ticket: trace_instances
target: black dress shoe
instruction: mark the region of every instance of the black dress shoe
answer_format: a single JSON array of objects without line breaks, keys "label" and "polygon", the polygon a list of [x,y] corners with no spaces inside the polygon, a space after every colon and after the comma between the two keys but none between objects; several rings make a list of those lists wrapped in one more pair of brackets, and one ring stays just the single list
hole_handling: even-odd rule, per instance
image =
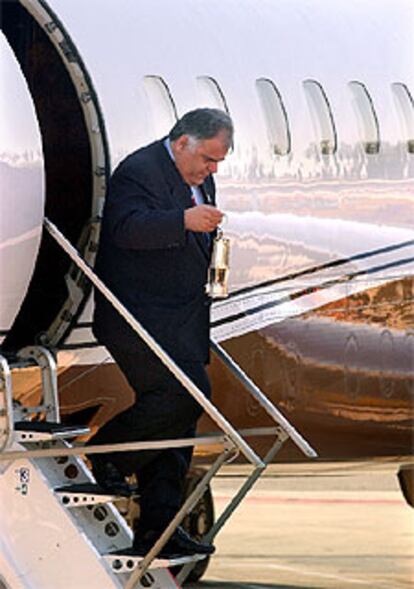
[{"label": "black dress shoe", "polygon": [[120,496],[129,497],[133,494],[133,490],[115,466],[110,462],[106,461],[100,457],[96,456],[91,456],[90,459],[92,466],[92,472],[97,483],[108,494]]},{"label": "black dress shoe", "polygon": [[[198,554],[207,555],[212,555],[215,551],[215,547],[210,544],[206,544],[192,539],[186,531],[182,527],[178,527],[172,536],[158,554],[158,558],[166,558],[170,559]],[[133,544],[133,550],[137,556],[145,556],[152,547],[160,536],[160,531],[150,530],[136,537]]]},{"label": "black dress shoe", "polygon": [[168,546],[171,551],[178,550],[181,552],[188,554],[199,554],[210,555],[215,552],[215,548],[212,544],[208,544],[194,540],[180,525],[175,531],[166,546]]}]

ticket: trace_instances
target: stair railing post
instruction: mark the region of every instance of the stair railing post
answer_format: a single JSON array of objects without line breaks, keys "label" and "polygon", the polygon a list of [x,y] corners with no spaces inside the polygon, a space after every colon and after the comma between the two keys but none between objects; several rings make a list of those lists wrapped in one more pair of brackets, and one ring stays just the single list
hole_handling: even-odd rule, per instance
[{"label": "stair railing post", "polygon": [[60,424],[60,413],[58,392],[57,379],[57,367],[56,362],[51,351],[42,346],[28,346],[18,351],[18,357],[22,360],[32,361],[41,369],[42,389],[42,403],[45,408],[46,419]]},{"label": "stair railing post", "polygon": [[4,451],[11,445],[13,436],[13,413],[12,390],[12,381],[10,368],[8,362],[4,357],[0,355],[0,452]]}]

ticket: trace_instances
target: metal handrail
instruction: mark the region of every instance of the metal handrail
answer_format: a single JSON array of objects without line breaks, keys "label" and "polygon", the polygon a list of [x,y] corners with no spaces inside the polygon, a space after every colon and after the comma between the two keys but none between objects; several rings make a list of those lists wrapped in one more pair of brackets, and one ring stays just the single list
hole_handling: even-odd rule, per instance
[{"label": "metal handrail", "polygon": [[[212,446],[233,444],[225,433],[214,433],[188,438],[176,438],[172,439],[117,443],[97,445],[91,445],[87,447],[87,455],[127,452],[146,450],[157,450],[169,448],[178,448],[192,446]],[[86,447],[82,444],[63,448],[59,447],[33,449],[15,450],[0,452],[0,461],[16,460],[22,458],[32,459],[33,458],[39,458],[79,456],[85,456]],[[247,437],[260,436],[268,436],[277,434],[277,428],[257,428],[242,430],[238,433]],[[262,467],[261,463],[258,468]]]},{"label": "metal handrail", "polygon": [[[227,459],[227,454],[231,452],[227,447],[223,453],[219,455],[193,491],[186,499],[174,517],[158,539],[139,564],[136,570],[132,572],[130,577],[125,585],[125,589],[135,589],[137,581],[141,580],[151,562],[165,545],[179,524],[180,525],[186,515],[192,510],[203,495],[207,487],[214,476]],[[263,470],[258,467],[254,470]]]},{"label": "metal handrail", "polygon": [[[93,454],[202,445],[223,444],[224,449],[204,477],[184,503],[172,521],[129,579],[126,589],[132,589],[138,579],[142,577],[151,561],[171,536],[173,532],[203,493],[205,488],[231,452],[240,451],[254,467],[253,472],[206,537],[210,542],[229,518],[249,490],[260,476],[267,464],[281,447],[289,436],[308,457],[317,457],[316,452],[218,343],[211,340],[211,348],[278,425],[275,430],[277,438],[271,449],[263,460],[255,453],[242,436],[204,395],[139,322],[106,286],[82,258],[79,253],[51,221],[46,218],[44,222],[45,228],[76,265],[120,314],[129,325],[208,414],[224,433],[211,436],[181,439],[176,439],[89,446],[87,450],[88,455]],[[0,461],[17,459],[23,455],[27,458],[39,458],[78,455],[85,453],[85,446],[42,449],[31,449],[3,452],[5,445],[0,450]],[[11,385],[9,380],[4,395],[9,426],[6,443],[10,442],[13,431],[12,410],[9,406],[12,402]],[[38,361],[36,350],[26,349],[22,355]],[[57,390],[52,383],[43,378],[43,384],[48,386],[52,392]],[[189,566],[182,570],[183,579],[188,573]],[[56,408],[58,418],[58,402]],[[4,365],[9,368],[6,360]]]},{"label": "metal handrail", "polygon": [[211,339],[211,347],[216,354],[230,370],[236,376],[255,399],[265,410],[276,423],[281,427],[304,454],[311,458],[316,458],[318,454],[277,408],[271,402],[224,349],[216,342]]},{"label": "metal handrail", "polygon": [[[246,495],[252,488],[264,471],[258,468],[254,468],[252,472],[228,504],[224,509],[208,531],[203,537],[203,542],[211,543],[217,534],[228,520]],[[283,445],[289,435],[279,426],[275,432],[277,435],[274,443],[267,453],[263,460],[266,465],[266,467]],[[181,585],[185,581],[194,566],[194,563],[187,563],[180,571],[177,575],[177,580]]]},{"label": "metal handrail", "polygon": [[[46,227],[49,232],[75,263],[88,277],[94,285],[103,294],[148,346],[160,359],[188,391],[192,395],[219,426],[240,449],[251,463],[263,466],[262,461],[245,442],[232,426],[175,363],[155,340],[105,285],[81,257],[77,251],[50,220],[46,218],[44,222]],[[224,349],[215,341],[211,340],[211,348],[275,422],[281,427],[304,454],[311,458],[315,458],[319,455],[286,418],[263,393]],[[231,437],[235,434],[235,438]]]},{"label": "metal handrail", "polygon": [[5,423],[4,436],[4,440],[0,446],[0,453],[11,444],[13,431],[13,418],[12,395],[11,373],[8,361],[4,357],[0,355],[0,390],[3,394],[3,406],[1,409],[1,413],[0,418],[4,419]]},{"label": "metal handrail", "polygon": [[257,467],[264,467],[263,462],[227,420],[171,358],[141,324],[113,294],[100,278],[95,274],[91,268],[82,258],[79,253],[51,221],[45,217],[44,224],[46,229],[55,240],[102,294],[113,306],[138,335],[172,373],[183,386],[197,401],[218,426],[224,431],[229,438],[240,450],[249,461]]}]

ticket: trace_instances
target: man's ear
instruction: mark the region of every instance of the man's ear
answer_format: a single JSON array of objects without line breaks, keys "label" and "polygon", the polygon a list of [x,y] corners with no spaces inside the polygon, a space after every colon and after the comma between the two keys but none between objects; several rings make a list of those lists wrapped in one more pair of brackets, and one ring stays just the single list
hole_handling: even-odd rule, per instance
[{"label": "man's ear", "polygon": [[180,152],[184,150],[187,147],[189,138],[188,135],[182,135],[174,142],[174,146],[177,151]]}]

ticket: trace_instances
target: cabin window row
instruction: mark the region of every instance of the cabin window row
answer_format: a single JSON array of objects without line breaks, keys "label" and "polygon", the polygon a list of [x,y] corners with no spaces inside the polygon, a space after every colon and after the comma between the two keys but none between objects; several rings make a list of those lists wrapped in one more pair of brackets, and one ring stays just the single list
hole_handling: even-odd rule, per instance
[{"label": "cabin window row", "polygon": [[[271,79],[263,77],[256,79],[255,84],[272,152],[279,157],[291,153],[291,135],[288,115],[280,91]],[[317,80],[309,79],[302,83],[317,143],[323,156],[333,154],[337,151],[338,143],[335,121],[328,98],[321,84]],[[351,93],[360,131],[362,143],[367,154],[378,154],[380,147],[380,129],[378,119],[372,98],[366,86],[360,81],[351,81],[348,85]],[[157,124],[162,131],[172,126],[178,118],[177,108],[168,85],[161,76],[149,75],[144,77],[144,87],[157,116]],[[414,154],[414,102],[408,87],[402,83],[393,83],[392,90],[404,133],[408,152]],[[217,80],[210,76],[198,76],[197,84],[200,95],[209,104],[230,113],[226,98]]]}]

